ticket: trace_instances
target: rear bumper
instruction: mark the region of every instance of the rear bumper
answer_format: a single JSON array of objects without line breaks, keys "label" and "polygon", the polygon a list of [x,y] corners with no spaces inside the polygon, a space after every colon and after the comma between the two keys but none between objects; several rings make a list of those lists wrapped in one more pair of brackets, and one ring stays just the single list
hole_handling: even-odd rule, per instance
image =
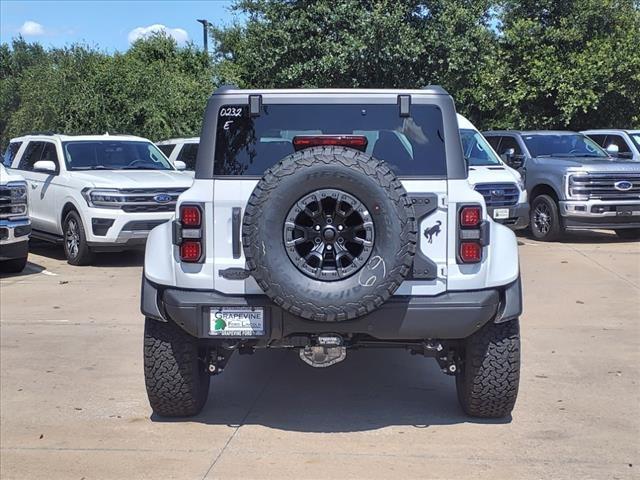
[{"label": "rear bumper", "polygon": [[264,308],[266,336],[255,339],[258,345],[265,345],[296,335],[329,333],[363,335],[379,340],[459,339],[468,337],[489,321],[502,322],[516,318],[522,313],[522,299],[520,279],[501,289],[449,292],[434,296],[394,296],[374,312],[350,321],[338,322],[318,322],[302,319],[283,310],[263,295],[239,296],[228,296],[215,291],[189,290],[166,288],[153,284],[143,277],[141,307],[143,315],[162,321],[172,321],[194,337],[213,340],[229,340],[229,337],[222,338],[209,335],[209,313],[211,307],[230,306],[251,306]]}]

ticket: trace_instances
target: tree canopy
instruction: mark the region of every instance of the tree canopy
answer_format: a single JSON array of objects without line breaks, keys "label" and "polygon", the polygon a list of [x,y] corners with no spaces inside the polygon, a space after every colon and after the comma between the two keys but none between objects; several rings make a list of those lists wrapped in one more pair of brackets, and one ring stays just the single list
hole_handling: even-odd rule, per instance
[{"label": "tree canopy", "polygon": [[631,128],[640,126],[640,2],[636,0],[434,0],[237,0],[233,8],[244,13],[244,22],[225,27],[211,27],[214,52],[210,57],[191,44],[183,48],[162,34],[136,41],[126,52],[111,54],[83,45],[47,49],[19,38],[0,46],[0,143],[5,144],[11,137],[37,130],[53,130],[71,134],[113,132],[138,134],[155,140],[176,136],[198,135],[206,99],[217,85],[230,82],[241,87],[358,87],[417,88],[431,84],[442,84],[455,99],[458,109],[481,128],[562,128],[573,129],[605,127]]}]

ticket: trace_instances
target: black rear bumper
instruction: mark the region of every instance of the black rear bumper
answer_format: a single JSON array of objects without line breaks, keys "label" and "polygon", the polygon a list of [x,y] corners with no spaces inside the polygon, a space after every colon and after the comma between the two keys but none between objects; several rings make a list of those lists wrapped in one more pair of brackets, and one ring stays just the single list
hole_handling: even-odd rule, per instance
[{"label": "black rear bumper", "polygon": [[161,321],[173,321],[191,335],[202,339],[221,340],[221,338],[209,335],[209,313],[211,307],[232,306],[244,306],[263,307],[265,314],[265,336],[257,339],[257,344],[266,344],[297,335],[329,333],[363,335],[379,340],[402,340],[413,341],[427,339],[455,339],[466,338],[490,321],[503,322],[516,318],[522,313],[522,299],[520,279],[505,287],[483,290],[448,292],[435,296],[395,296],[373,312],[353,320],[338,322],[320,322],[303,319],[283,310],[264,295],[231,296],[212,291],[166,288],[153,284],[143,276],[141,310],[145,316]]}]

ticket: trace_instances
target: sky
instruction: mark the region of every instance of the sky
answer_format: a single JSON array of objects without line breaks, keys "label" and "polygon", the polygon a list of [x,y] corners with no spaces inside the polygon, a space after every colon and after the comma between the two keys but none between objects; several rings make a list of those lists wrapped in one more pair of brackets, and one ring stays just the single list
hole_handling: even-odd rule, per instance
[{"label": "sky", "polygon": [[106,1],[36,1],[0,0],[0,42],[4,43],[21,34],[29,42],[39,42],[45,46],[59,47],[79,42],[110,52],[126,50],[132,41],[153,31],[163,29],[181,44],[191,41],[201,47],[203,40],[202,25],[195,19],[205,19],[217,25],[227,25],[243,20],[241,16],[230,11],[231,1],[122,1],[118,0]]}]

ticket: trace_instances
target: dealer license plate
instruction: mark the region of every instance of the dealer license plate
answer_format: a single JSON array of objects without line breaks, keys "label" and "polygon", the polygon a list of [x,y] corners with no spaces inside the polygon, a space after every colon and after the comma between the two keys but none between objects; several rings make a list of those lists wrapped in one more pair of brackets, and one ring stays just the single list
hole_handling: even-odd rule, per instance
[{"label": "dealer license plate", "polygon": [[495,209],[493,212],[493,218],[496,219],[505,219],[509,218],[509,209]]},{"label": "dealer license plate", "polygon": [[210,310],[210,325],[209,334],[217,336],[246,337],[260,336],[264,335],[264,315],[263,308],[239,307],[212,307]]}]

